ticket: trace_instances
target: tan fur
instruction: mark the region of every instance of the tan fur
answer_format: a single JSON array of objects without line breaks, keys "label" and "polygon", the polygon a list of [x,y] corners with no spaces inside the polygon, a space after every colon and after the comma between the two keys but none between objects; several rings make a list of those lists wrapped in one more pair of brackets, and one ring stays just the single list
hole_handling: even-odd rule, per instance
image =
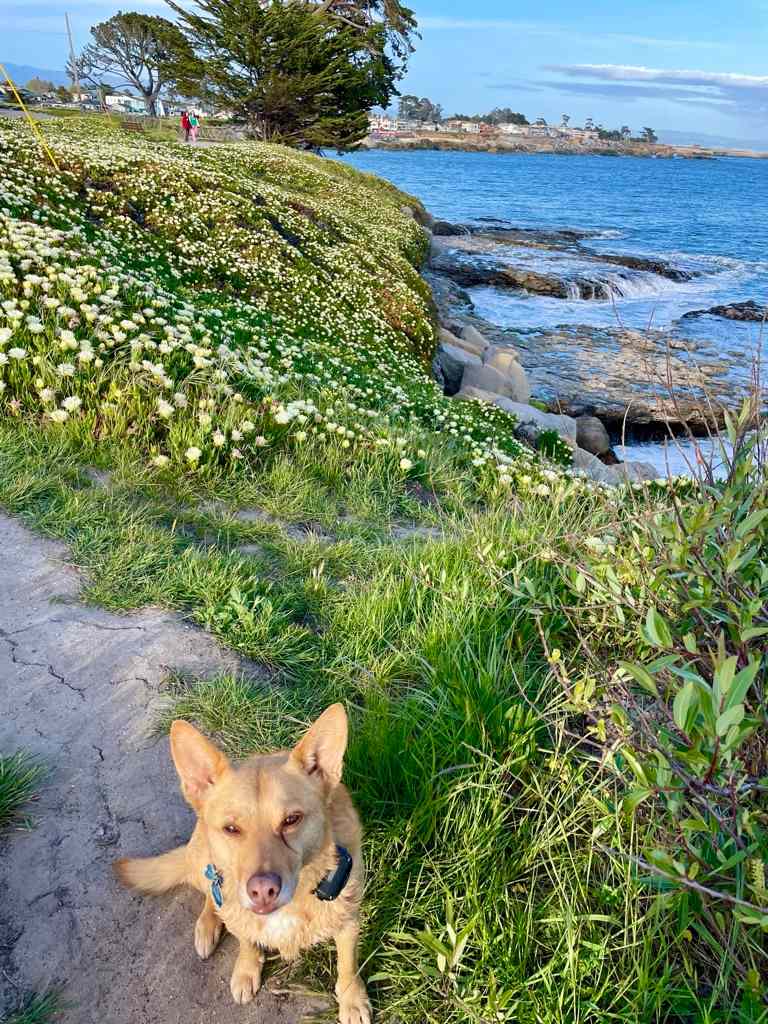
[{"label": "tan fur", "polygon": [[[185,721],[175,721],[171,728],[171,751],[181,782],[182,792],[197,814],[197,823],[188,844],[156,858],[117,860],[114,871],[122,883],[148,893],[160,893],[183,883],[202,892],[206,899],[195,929],[195,947],[201,958],[211,955],[221,935],[223,926],[241,942],[230,986],[237,1003],[248,1003],[259,989],[265,949],[276,950],[284,959],[292,959],[309,946],[333,939],[338,951],[338,978],[336,989],[341,1024],[370,1024],[370,1004],[356,964],[363,880],[360,822],[349,795],[340,780],[347,739],[347,717],[342,705],[329,707],[293,750],[255,756],[235,767],[211,742]],[[313,891],[325,875],[336,867],[336,844],[346,847],[353,859],[352,875],[337,900],[322,902]],[[252,875],[278,874],[283,882],[277,907],[269,913],[255,914],[246,886]],[[222,874],[223,907],[216,908],[204,872],[210,863]],[[297,825],[284,825],[295,813],[303,816]],[[236,836],[225,831],[225,826],[237,828]]]}]

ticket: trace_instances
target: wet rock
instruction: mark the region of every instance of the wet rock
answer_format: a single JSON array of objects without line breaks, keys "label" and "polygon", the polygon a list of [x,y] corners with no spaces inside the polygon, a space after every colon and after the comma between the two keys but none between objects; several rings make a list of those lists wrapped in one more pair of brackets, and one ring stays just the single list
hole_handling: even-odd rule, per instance
[{"label": "wet rock", "polygon": [[432,221],[431,228],[433,235],[442,237],[456,235],[462,235],[468,233],[466,227],[460,224],[457,224],[443,220],[436,219]]},{"label": "wet rock", "polygon": [[625,462],[614,465],[606,465],[595,456],[581,448],[576,448],[573,453],[573,466],[576,471],[594,481],[612,486],[635,482],[650,481],[658,478],[658,471],[652,464],[643,462]]},{"label": "wet rock", "polygon": [[768,306],[761,306],[753,300],[743,302],[717,306],[704,310],[696,310],[685,313],[681,319],[694,318],[706,315],[715,316],[731,320],[747,322],[762,322],[768,319]]},{"label": "wet rock", "polygon": [[686,282],[699,275],[694,272],[688,271],[675,267],[666,260],[646,258],[620,254],[600,254],[595,257],[599,261],[625,267],[631,269],[655,274],[677,282]]},{"label": "wet rock", "polygon": [[609,435],[604,425],[596,416],[581,416],[576,419],[576,439],[579,447],[595,455],[601,455],[609,451],[611,446]]},{"label": "wet rock", "polygon": [[514,394],[510,395],[516,402],[527,403],[531,395],[530,385],[525,371],[521,366],[513,350],[491,347],[483,354],[483,365],[488,368],[494,370],[503,375],[506,380],[512,382]]}]

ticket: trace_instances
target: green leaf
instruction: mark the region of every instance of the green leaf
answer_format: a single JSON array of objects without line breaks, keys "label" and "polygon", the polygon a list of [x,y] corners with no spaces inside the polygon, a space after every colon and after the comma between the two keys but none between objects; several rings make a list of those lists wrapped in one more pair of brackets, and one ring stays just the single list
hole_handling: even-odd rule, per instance
[{"label": "green leaf", "polygon": [[656,608],[651,607],[648,611],[645,622],[645,632],[648,639],[654,646],[662,648],[669,648],[672,644],[671,634],[668,626]]},{"label": "green leaf", "polygon": [[697,653],[697,644],[695,636],[693,633],[689,632],[683,638],[683,642],[686,649],[689,653]]},{"label": "green leaf", "polygon": [[726,711],[718,717],[716,724],[716,731],[718,736],[723,737],[732,726],[740,724],[744,717],[745,711],[743,704],[739,704]]},{"label": "green leaf", "polygon": [[764,636],[768,635],[768,627],[752,627],[742,632],[741,637],[742,641],[747,641]]},{"label": "green leaf", "polygon": [[627,793],[622,802],[623,809],[627,812],[631,813],[646,799],[650,796],[652,791],[646,788],[636,788]]},{"label": "green leaf", "polygon": [[737,538],[742,538],[762,522],[768,515],[768,508],[763,508],[757,510],[749,515],[746,519],[742,521],[734,531]]},{"label": "green leaf", "polygon": [[621,661],[618,665],[631,676],[645,690],[653,695],[658,697],[658,690],[656,682],[648,671],[643,667],[639,665]]},{"label": "green leaf", "polygon": [[673,716],[675,723],[682,732],[688,732],[687,726],[689,710],[694,706],[697,701],[697,694],[695,686],[693,682],[687,682],[677,694],[674,700],[673,707]]},{"label": "green leaf", "polygon": [[725,702],[725,710],[729,710],[732,707],[743,702],[760,668],[760,660],[752,661],[736,675]]},{"label": "green leaf", "polygon": [[723,695],[727,694],[734,679],[737,665],[737,656],[731,656],[724,661],[716,670],[714,676],[715,692]]}]

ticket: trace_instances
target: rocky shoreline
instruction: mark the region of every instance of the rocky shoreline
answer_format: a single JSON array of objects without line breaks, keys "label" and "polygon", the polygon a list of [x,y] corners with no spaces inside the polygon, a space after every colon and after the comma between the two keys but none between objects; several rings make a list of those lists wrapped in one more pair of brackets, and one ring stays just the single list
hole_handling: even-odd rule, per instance
[{"label": "rocky shoreline", "polygon": [[[536,448],[554,430],[573,450],[575,468],[596,481],[609,484],[658,478],[660,472],[649,462],[619,462],[611,446],[622,441],[660,440],[682,433],[702,435],[722,426],[724,406],[737,404],[739,390],[728,378],[728,366],[714,342],[682,340],[667,331],[579,325],[528,331],[500,327],[479,316],[466,289],[488,286],[556,298],[609,299],[606,282],[581,273],[566,279],[558,273],[541,273],[509,261],[509,246],[578,255],[578,259],[617,267],[619,287],[622,273],[649,273],[674,281],[689,281],[697,272],[678,268],[664,260],[618,254],[594,255],[580,247],[592,232],[529,230],[490,221],[486,227],[455,225],[426,216],[422,222],[430,237],[430,255],[422,273],[432,291],[441,332],[432,370],[447,394],[459,400],[483,400],[516,416],[519,438]],[[751,320],[766,312],[752,302],[693,313]]]}]

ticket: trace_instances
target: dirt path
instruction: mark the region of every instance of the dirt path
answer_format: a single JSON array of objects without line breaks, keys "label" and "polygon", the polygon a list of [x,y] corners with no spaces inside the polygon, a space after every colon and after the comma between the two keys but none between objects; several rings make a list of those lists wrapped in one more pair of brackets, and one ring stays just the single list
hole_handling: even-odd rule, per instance
[{"label": "dirt path", "polygon": [[16,521],[0,514],[0,751],[8,754],[22,747],[46,759],[52,773],[34,810],[35,829],[13,833],[0,843],[0,1015],[22,991],[63,983],[69,1006],[62,1019],[65,1024],[237,1024],[257,1020],[262,1024],[287,1024],[301,1019],[300,1003],[263,992],[251,1007],[235,1007],[228,988],[236,944],[229,938],[209,962],[200,962],[193,949],[193,928],[200,897],[187,891],[163,898],[143,898],[119,889],[109,867],[115,856],[161,852],[188,838],[192,816],[181,800],[165,740],[148,735],[158,703],[158,686],[170,668],[203,678],[223,669],[239,669],[237,659],[171,614],[153,608],[134,615],[115,615],[77,603],[80,577],[66,562],[66,548],[31,534]]}]

